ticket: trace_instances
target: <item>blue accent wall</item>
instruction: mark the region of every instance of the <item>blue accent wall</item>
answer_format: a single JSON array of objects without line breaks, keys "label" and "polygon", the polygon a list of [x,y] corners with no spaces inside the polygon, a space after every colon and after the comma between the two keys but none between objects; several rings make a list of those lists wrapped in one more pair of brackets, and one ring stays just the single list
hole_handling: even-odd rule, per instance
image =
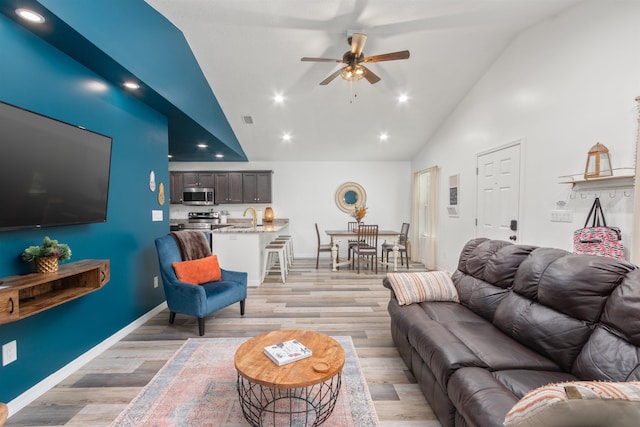
[{"label": "blue accent wall", "polygon": [[[70,245],[73,252],[71,261],[86,259],[109,259],[111,264],[111,281],[98,291],[25,319],[0,326],[0,345],[17,339],[18,360],[0,369],[0,401],[7,402],[13,399],[164,301],[163,287],[153,288],[153,277],[159,275],[153,239],[169,232],[169,207],[157,204],[157,193],[149,190],[149,172],[154,170],[157,183],[165,183],[168,200],[168,126],[166,117],[110,83],[4,16],[0,14],[0,100],[113,137],[107,223],[59,227],[36,230],[0,232],[0,278],[30,272],[30,266],[19,259],[24,247],[40,243],[45,235]],[[152,209],[163,210],[164,222],[151,222]],[[2,204],[10,204],[11,200],[1,200]],[[3,143],[0,133],[0,156]],[[12,185],[8,181],[0,185]]]}]

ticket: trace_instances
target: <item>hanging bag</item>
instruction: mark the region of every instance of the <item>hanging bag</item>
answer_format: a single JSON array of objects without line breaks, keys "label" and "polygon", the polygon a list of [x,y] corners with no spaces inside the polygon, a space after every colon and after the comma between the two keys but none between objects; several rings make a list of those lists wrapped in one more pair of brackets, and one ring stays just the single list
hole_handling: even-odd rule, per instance
[{"label": "hanging bag", "polygon": [[[604,215],[599,198],[596,197],[586,220],[584,227],[574,232],[574,252],[580,254],[597,255],[611,258],[624,259],[625,255],[623,246],[621,242],[621,234],[619,229],[615,227],[607,227]],[[590,220],[592,221],[591,226],[588,226]]]}]

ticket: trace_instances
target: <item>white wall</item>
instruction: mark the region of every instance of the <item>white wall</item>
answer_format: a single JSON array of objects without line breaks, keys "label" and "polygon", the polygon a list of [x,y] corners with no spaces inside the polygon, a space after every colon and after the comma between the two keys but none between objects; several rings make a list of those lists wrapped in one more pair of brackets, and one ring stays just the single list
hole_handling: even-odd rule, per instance
[{"label": "white wall", "polygon": [[[329,229],[345,229],[352,218],[337,208],[334,199],[335,193],[339,186],[346,182],[356,182],[364,187],[367,197],[368,213],[364,221],[367,223],[378,224],[381,228],[399,230],[402,222],[410,222],[411,179],[410,162],[254,162],[242,163],[170,162],[170,170],[178,171],[201,170],[273,170],[272,183],[272,205],[276,218],[290,218],[290,230],[294,239],[296,256],[315,258],[317,245],[314,223],[318,223],[323,243],[328,242],[329,238],[322,231]],[[225,209],[230,211],[233,217],[240,217],[247,206],[255,207],[260,216],[267,205],[255,204],[251,205],[220,205],[213,208],[218,211]],[[171,217],[186,218],[187,212],[199,209],[192,206],[171,205]],[[329,260],[329,254],[323,253],[320,257]]]},{"label": "white wall", "polygon": [[[525,31],[510,45],[459,105],[412,163],[413,172],[434,165],[441,166],[438,263],[441,268],[454,271],[461,248],[468,239],[475,237],[475,197],[476,188],[475,165],[477,153],[521,139],[524,141],[519,243],[556,247],[571,250],[572,231],[582,226],[595,194],[584,194],[586,199],[569,197],[569,186],[558,184],[558,176],[579,173],[584,170],[588,149],[597,142],[604,143],[611,152],[613,167],[633,167],[637,119],[635,97],[640,94],[640,2],[598,0],[584,2],[556,17]],[[605,191],[601,196],[608,223],[622,228],[626,246],[630,246],[633,200],[619,191],[612,197]],[[446,213],[447,177],[460,172],[460,218],[449,218]],[[574,212],[574,223],[550,222],[550,212],[559,200],[565,200]]]}]

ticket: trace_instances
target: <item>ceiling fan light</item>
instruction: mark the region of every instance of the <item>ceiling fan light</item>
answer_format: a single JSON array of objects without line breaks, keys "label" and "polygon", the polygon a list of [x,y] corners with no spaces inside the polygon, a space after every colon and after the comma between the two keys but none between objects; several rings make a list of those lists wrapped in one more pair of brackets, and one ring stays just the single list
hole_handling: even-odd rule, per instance
[{"label": "ceiling fan light", "polygon": [[341,74],[342,78],[348,81],[356,81],[362,79],[364,75],[364,68],[359,65],[351,66],[353,65],[348,65],[341,70]]}]

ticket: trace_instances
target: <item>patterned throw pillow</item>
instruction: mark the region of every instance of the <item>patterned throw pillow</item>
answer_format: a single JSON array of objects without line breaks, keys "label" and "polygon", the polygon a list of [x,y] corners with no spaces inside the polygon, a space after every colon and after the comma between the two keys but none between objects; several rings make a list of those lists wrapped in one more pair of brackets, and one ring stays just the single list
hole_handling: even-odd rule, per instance
[{"label": "patterned throw pillow", "polygon": [[179,262],[175,262],[172,264],[178,280],[189,284],[198,285],[209,282],[221,280],[221,271],[219,265],[217,255],[213,255],[208,257],[192,260]]},{"label": "patterned throw pillow", "polygon": [[536,389],[526,394],[507,414],[504,423],[504,427],[573,427],[596,426],[619,427],[636,426],[640,425],[640,381],[626,382],[573,381],[547,385]]},{"label": "patterned throw pillow", "polygon": [[387,276],[398,301],[399,305],[410,305],[408,304],[430,301],[441,301],[460,302],[457,291],[449,273],[445,271],[428,271],[430,272],[406,273],[389,273]]}]

